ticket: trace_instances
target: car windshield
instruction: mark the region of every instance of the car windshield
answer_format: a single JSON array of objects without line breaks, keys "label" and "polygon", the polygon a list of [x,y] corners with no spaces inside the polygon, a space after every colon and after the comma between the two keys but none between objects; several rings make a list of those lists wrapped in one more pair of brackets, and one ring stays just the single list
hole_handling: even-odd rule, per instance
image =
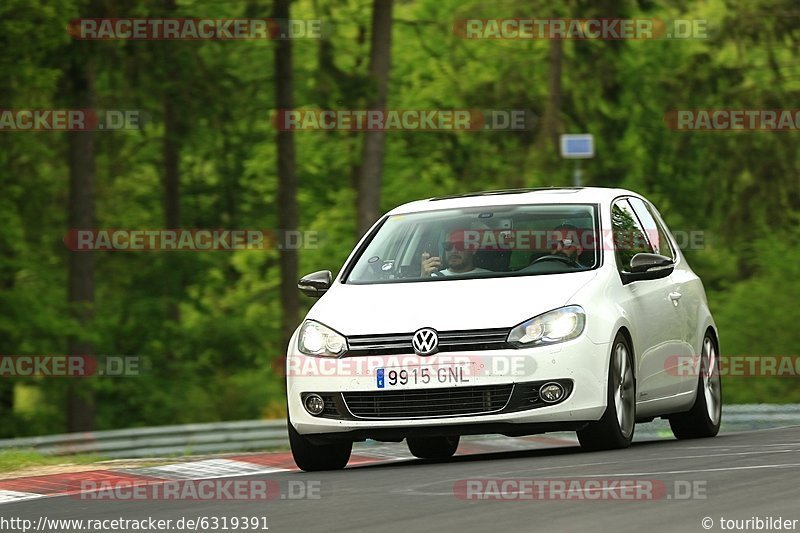
[{"label": "car windshield", "polygon": [[346,283],[361,284],[477,278],[563,273],[593,269],[599,264],[597,206],[584,204],[543,204],[460,208],[389,216],[357,257],[346,279]]}]

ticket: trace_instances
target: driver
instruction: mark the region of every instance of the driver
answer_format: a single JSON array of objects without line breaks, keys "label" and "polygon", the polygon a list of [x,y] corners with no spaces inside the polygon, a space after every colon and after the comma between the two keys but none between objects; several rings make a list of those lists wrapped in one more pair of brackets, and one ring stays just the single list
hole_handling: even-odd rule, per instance
[{"label": "driver", "polygon": [[550,254],[542,257],[533,262],[539,262],[549,257],[557,258],[573,266],[584,268],[590,266],[582,263],[582,255],[584,251],[579,238],[580,230],[576,226],[569,224],[562,224],[549,232],[548,248],[550,249]]},{"label": "driver", "polygon": [[491,271],[474,266],[473,259],[476,250],[468,246],[465,246],[465,240],[464,232],[452,232],[444,243],[445,257],[447,267],[443,270],[439,270],[442,264],[441,257],[433,256],[427,252],[423,252],[421,258],[421,277],[460,275],[470,273],[487,273]]}]

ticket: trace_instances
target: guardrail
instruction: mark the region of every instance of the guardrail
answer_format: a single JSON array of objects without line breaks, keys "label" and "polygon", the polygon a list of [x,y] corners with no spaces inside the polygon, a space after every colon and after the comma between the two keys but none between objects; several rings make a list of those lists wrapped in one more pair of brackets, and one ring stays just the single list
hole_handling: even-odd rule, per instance
[{"label": "guardrail", "polygon": [[[46,455],[94,454],[109,458],[135,458],[190,454],[214,453],[261,450],[288,446],[288,437],[285,419],[240,421],[137,428],[131,429],[102,431],[0,440],[0,449],[32,449]],[[748,404],[724,406],[722,431],[736,431],[793,425],[800,425],[800,404]],[[670,430],[666,420],[657,420],[651,423],[638,425],[635,433],[641,437],[666,435]]]},{"label": "guardrail", "polygon": [[[800,425],[800,404],[734,404],[732,405],[723,405],[723,410],[721,431],[728,432],[763,429],[783,426]],[[662,437],[671,435],[668,420],[657,419],[650,423],[637,425],[635,431],[637,436],[646,438],[655,436]]]},{"label": "guardrail", "polygon": [[285,419],[242,421],[150,427],[78,433],[0,440],[0,449],[32,449],[46,455],[94,454],[109,458],[133,458],[188,454],[193,454],[261,450],[267,448],[283,447],[288,446],[288,437]]}]

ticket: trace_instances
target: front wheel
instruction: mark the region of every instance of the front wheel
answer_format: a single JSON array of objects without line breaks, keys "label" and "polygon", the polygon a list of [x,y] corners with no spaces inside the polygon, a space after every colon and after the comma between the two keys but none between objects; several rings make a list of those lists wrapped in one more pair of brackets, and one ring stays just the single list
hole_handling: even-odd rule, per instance
[{"label": "front wheel", "polygon": [[425,459],[446,459],[454,455],[460,440],[458,435],[453,437],[433,437],[411,438],[407,439],[408,448],[414,457]]},{"label": "front wheel", "polygon": [[338,470],[344,468],[349,460],[352,449],[352,441],[335,441],[323,444],[314,443],[296,431],[290,420],[287,420],[290,445],[293,457],[296,464],[301,470],[308,471]]},{"label": "front wheel", "polygon": [[581,447],[588,450],[601,450],[625,448],[629,447],[633,438],[635,422],[635,381],[633,373],[633,355],[627,340],[622,334],[617,334],[612,346],[608,378],[607,407],[601,419],[591,423],[584,429],[577,432],[578,437]]},{"label": "front wheel", "polygon": [[670,426],[674,435],[677,439],[685,439],[715,437],[718,433],[721,421],[721,382],[719,370],[719,360],[716,345],[708,333],[703,340],[700,365],[700,376],[698,380],[697,393],[695,403],[690,411],[671,416],[669,420]]}]

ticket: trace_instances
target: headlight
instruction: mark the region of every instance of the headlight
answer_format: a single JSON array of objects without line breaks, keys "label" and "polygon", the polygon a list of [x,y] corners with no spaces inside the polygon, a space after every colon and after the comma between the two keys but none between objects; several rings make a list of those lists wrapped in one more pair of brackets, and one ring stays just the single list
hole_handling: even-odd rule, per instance
[{"label": "headlight", "polygon": [[562,342],[576,338],[583,332],[585,325],[585,314],[581,306],[566,306],[543,314],[526,321],[513,328],[508,337],[507,342],[516,348],[521,348]]},{"label": "headlight", "polygon": [[299,335],[298,347],[301,353],[308,355],[326,357],[339,357],[347,348],[346,340],[342,335],[322,324],[308,319],[301,328]]}]

